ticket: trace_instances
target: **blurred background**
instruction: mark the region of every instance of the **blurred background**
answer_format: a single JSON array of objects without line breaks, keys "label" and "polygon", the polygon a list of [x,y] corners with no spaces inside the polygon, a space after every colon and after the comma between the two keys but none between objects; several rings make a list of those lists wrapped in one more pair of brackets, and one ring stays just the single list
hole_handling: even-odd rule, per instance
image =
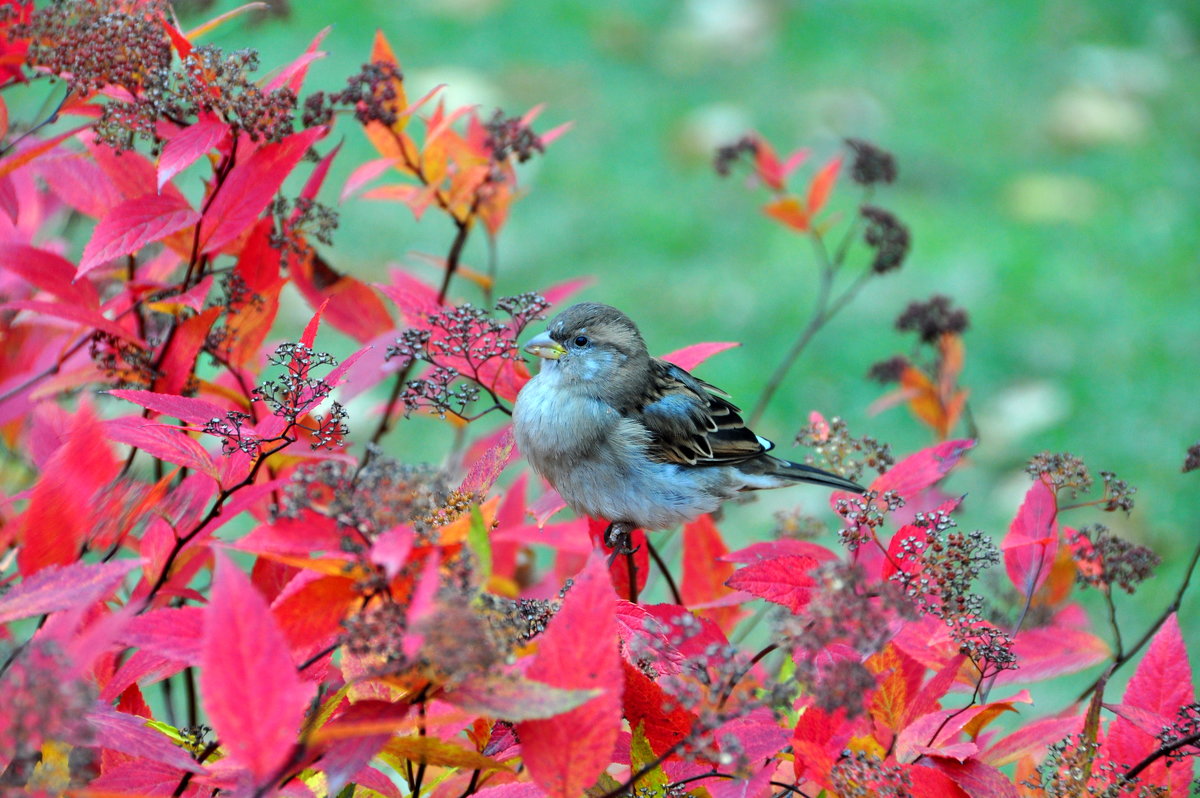
[{"label": "blurred background", "polygon": [[[1094,471],[1112,470],[1138,488],[1133,515],[1077,512],[1069,524],[1103,522],[1164,556],[1163,576],[1121,607],[1127,637],[1136,636],[1169,599],[1200,530],[1200,473],[1180,474],[1186,448],[1200,438],[1200,5],[1193,3],[1061,0],[956,3],[750,0],[616,0],[600,3],[546,0],[362,0],[352,3],[276,2],[269,13],[228,23],[207,39],[226,48],[258,47],[265,71],[291,61],[325,25],[333,24],[306,88],[335,90],[368,59],[374,29],[383,29],[403,66],[412,98],[443,82],[451,105],[474,103],[516,115],[545,102],[538,129],[572,121],[575,127],[520,173],[526,190],[499,242],[498,295],[534,290],[584,274],[596,280],[580,297],[619,305],[639,323],[656,354],[708,339],[743,342],[696,370],[749,407],[783,353],[808,320],[817,273],[809,242],[771,222],[758,209],[767,196],[712,170],[713,149],[754,129],[784,152],[810,146],[815,152],[797,187],[850,136],[870,140],[896,154],[900,180],[875,196],[911,228],[914,247],[902,270],[872,281],[854,304],[818,335],[773,401],[757,431],[779,442],[783,456],[804,456],[790,443],[812,409],[844,417],[855,434],[870,433],[904,455],[933,441],[903,406],[872,417],[867,408],[885,389],[864,379],[870,364],[910,348],[892,321],[910,301],[944,293],[970,313],[964,375],[982,442],[948,488],[969,493],[960,524],[1003,535],[1029,483],[1022,470],[1028,457],[1046,449],[1081,455]],[[440,217],[414,223],[406,207],[357,199],[342,206],[342,225],[326,255],[338,269],[376,281],[395,263],[434,277],[416,252],[444,256],[454,231]],[[733,539],[765,535],[772,511],[798,503],[826,515],[824,493],[796,489],[729,512],[723,528]],[[324,195],[331,203],[351,167],[376,156],[354,124],[337,128],[346,141]],[[397,429],[391,447],[405,459],[420,459],[417,446],[438,422],[414,421]],[[179,1],[182,18],[192,24],[238,4]],[[844,178],[830,207],[848,217],[860,196]],[[1200,646],[1200,597],[1190,595],[1190,643]],[[464,261],[482,269],[488,253],[476,235]],[[859,249],[851,267],[862,268],[870,253]],[[478,300],[461,281],[458,296]],[[296,320],[310,312],[297,300]]]}]

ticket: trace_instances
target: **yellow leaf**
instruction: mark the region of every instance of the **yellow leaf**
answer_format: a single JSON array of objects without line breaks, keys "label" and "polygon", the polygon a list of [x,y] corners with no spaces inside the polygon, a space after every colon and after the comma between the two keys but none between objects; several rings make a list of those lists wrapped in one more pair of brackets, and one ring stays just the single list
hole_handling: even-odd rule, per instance
[{"label": "yellow leaf", "polygon": [[41,760],[35,767],[25,786],[31,794],[42,791],[52,794],[61,794],[70,786],[71,780],[69,757],[72,746],[47,739],[43,745],[41,751]]},{"label": "yellow leaf", "polygon": [[511,770],[508,766],[474,751],[435,737],[413,736],[393,739],[386,744],[379,757],[392,767],[403,772],[405,763],[410,762],[435,766],[468,768],[486,770]]}]

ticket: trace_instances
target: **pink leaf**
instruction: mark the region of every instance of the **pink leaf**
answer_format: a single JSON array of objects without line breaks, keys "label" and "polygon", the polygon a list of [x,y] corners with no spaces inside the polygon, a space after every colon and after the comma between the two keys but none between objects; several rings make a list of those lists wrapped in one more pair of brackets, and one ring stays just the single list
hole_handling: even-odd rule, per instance
[{"label": "pink leaf", "polygon": [[907,499],[915,496],[926,488],[936,483],[958,464],[964,454],[975,445],[975,440],[961,439],[941,443],[908,456],[896,464],[884,474],[875,479],[870,486],[871,490],[880,493],[893,489],[902,497]]},{"label": "pink leaf", "polygon": [[131,402],[158,413],[183,420],[184,422],[201,427],[214,418],[224,418],[226,411],[220,407],[204,400],[137,389],[117,389],[108,391],[108,394]]},{"label": "pink leaf", "polygon": [[199,664],[201,657],[201,645],[203,636],[204,611],[201,607],[158,608],[134,618],[117,636],[121,643],[167,659],[194,665]]},{"label": "pink leaf", "polygon": [[99,311],[75,305],[33,300],[17,300],[0,305],[0,310],[25,310],[35,314],[40,314],[73,322],[83,326],[91,327],[123,340],[140,343],[136,333],[103,316]]},{"label": "pink leaf", "polygon": [[285,180],[313,144],[326,133],[326,127],[314,127],[292,135],[279,142],[266,145],[233,168],[205,213],[201,226],[202,253],[210,253],[218,250],[235,239],[251,226],[268,205]]},{"label": "pink leaf", "polygon": [[312,62],[325,56],[326,53],[317,49],[331,30],[331,26],[327,26],[316,35],[305,52],[301,56],[279,71],[264,87],[267,92],[274,91],[285,86],[295,94],[300,94],[309,66]]},{"label": "pink leaf", "polygon": [[621,727],[621,689],[623,678],[617,645],[616,600],[603,556],[594,551],[540,640],[538,654],[526,673],[529,678],[565,689],[597,689],[604,692],[578,708],[546,720],[529,720],[518,725],[524,760],[535,782],[551,795],[572,798],[582,795],[611,762],[613,749]]},{"label": "pink leaf", "polygon": [[1058,549],[1057,504],[1055,494],[1048,482],[1048,477],[1043,476],[1032,484],[1001,545],[1004,555],[1006,570],[1012,583],[1024,598],[1029,599],[1044,582],[1049,574]]},{"label": "pink leaf", "polygon": [[85,718],[96,735],[90,744],[195,773],[201,773],[205,771],[185,749],[176,745],[164,734],[148,726],[147,719],[117,711],[108,704],[98,702]]},{"label": "pink leaf", "polygon": [[302,681],[290,657],[287,642],[262,597],[245,574],[225,556],[217,552],[210,602],[205,611],[200,678],[204,709],[228,756],[251,773],[256,784],[264,784],[289,759],[315,685]]},{"label": "pink leaf", "polygon": [[395,158],[381,158],[368,161],[355,168],[345,182],[339,198],[339,202],[344,202],[365,185],[391,169],[396,162]]},{"label": "pink leaf", "polygon": [[1074,716],[1041,718],[1019,728],[990,746],[979,756],[979,760],[994,767],[1000,767],[1010,764],[1028,756],[1039,757],[1053,743],[1079,732],[1084,722],[1083,716]]},{"label": "pink leaf", "polygon": [[771,541],[761,541],[725,555],[721,559],[726,562],[742,564],[750,564],[763,560],[769,560],[787,556],[802,555],[807,556],[821,563],[836,559],[838,555],[823,546],[807,541],[784,538]]},{"label": "pink leaf", "polygon": [[203,116],[197,122],[182,129],[168,139],[158,160],[157,184],[160,191],[165,184],[215,147],[230,133],[229,125],[214,116]]},{"label": "pink leaf", "polygon": [[108,439],[141,449],[161,460],[195,470],[218,480],[218,472],[212,458],[202,445],[181,430],[138,417],[124,417],[103,422]]},{"label": "pink leaf", "polygon": [[710,357],[721,352],[742,345],[737,342],[705,342],[691,345],[662,356],[662,359],[674,364],[685,370],[689,371],[695,368]]},{"label": "pink leaf", "polygon": [[800,613],[810,600],[815,582],[809,573],[820,564],[817,560],[806,555],[786,555],[773,559],[760,561],[740,568],[725,582],[729,587],[747,592],[787,608],[794,614]]},{"label": "pink leaf", "polygon": [[514,441],[511,425],[499,440],[472,464],[459,489],[462,493],[471,493],[483,496],[489,491],[505,468],[513,458],[514,450]]},{"label": "pink leaf", "polygon": [[406,525],[398,525],[377,536],[372,545],[370,555],[370,562],[383,567],[388,579],[393,579],[400,569],[407,561],[415,540],[416,534],[412,528]]},{"label": "pink leaf", "polygon": [[12,588],[0,598],[0,623],[72,608],[82,608],[108,595],[117,588],[128,573],[141,565],[142,560],[123,560],[106,563],[87,564],[78,562],[62,566],[47,566]]}]

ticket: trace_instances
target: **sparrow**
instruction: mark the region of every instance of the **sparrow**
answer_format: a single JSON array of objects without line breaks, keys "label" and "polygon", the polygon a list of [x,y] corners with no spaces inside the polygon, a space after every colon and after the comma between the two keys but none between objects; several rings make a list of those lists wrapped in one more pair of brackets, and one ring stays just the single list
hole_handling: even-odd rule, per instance
[{"label": "sparrow", "polygon": [[775,444],[751,431],[724,392],[675,365],[650,356],[637,326],[621,310],[595,302],[571,305],[551,320],[546,331],[527,342],[524,351],[543,359],[541,370],[520,391],[512,414],[516,444],[535,471],[549,483],[575,512],[610,522],[607,542],[627,541],[632,529],[655,530],[670,528],[716,510],[722,503],[745,491],[783,487],[806,482],[862,494],[865,488],[841,476],[768,454]]}]

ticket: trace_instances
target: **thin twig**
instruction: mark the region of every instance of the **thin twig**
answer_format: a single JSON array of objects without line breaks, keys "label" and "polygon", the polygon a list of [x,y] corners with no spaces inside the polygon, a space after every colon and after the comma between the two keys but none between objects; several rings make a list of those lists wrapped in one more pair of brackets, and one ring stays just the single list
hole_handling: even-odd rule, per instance
[{"label": "thin twig", "polygon": [[652,545],[648,537],[645,544],[651,557],[662,574],[667,584],[673,598],[676,604],[682,606],[684,602],[681,596],[681,593],[668,567],[656,548]]},{"label": "thin twig", "polygon": [[1119,657],[1115,659],[1111,668],[1078,695],[1076,701],[1082,701],[1089,695],[1111,674],[1134,658],[1137,654],[1153,637],[1171,615],[1179,610],[1184,595],[1190,583],[1193,574],[1200,559],[1200,544],[1197,544],[1188,563],[1183,580],[1173,599],[1140,639]]}]

